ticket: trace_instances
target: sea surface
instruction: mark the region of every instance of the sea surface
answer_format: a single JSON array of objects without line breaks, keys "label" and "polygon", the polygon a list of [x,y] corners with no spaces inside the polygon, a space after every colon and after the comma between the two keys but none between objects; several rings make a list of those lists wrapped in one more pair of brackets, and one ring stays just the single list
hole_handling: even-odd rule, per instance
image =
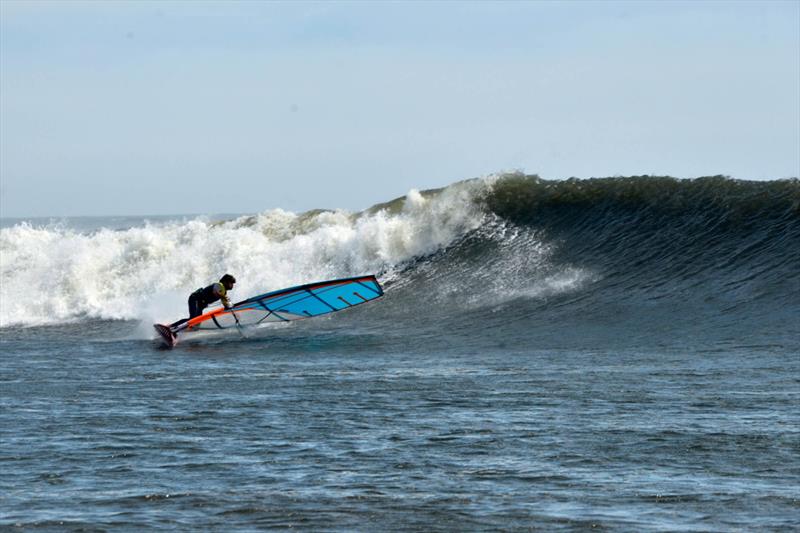
[{"label": "sea surface", "polygon": [[[253,530],[275,528],[314,531],[572,530],[645,531],[790,531],[800,529],[800,181],[745,182],[717,176],[687,181],[658,176],[557,181],[515,174],[457,182],[440,190],[414,191],[361,212],[319,210],[297,214],[279,209],[246,215],[7,220],[0,222],[0,531]],[[186,338],[173,351],[161,348],[150,325],[184,317],[187,294],[228,272],[238,279],[233,299],[313,281],[376,273],[386,292],[381,299],[326,317]]]}]

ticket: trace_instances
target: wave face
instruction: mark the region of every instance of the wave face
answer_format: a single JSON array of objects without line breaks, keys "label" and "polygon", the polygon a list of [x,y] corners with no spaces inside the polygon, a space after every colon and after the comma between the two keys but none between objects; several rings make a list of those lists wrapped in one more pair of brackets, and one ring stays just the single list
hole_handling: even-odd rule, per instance
[{"label": "wave face", "polygon": [[167,320],[183,315],[187,293],[229,271],[239,279],[234,297],[242,299],[255,293],[319,279],[378,273],[387,290],[386,300],[363,317],[404,337],[412,330],[418,342],[437,342],[444,327],[452,338],[480,339],[483,343],[561,345],[580,337],[584,343],[645,342],[691,342],[698,337],[784,344],[797,336],[800,311],[800,181],[747,182],[718,177],[681,180],[664,177],[643,177],[550,181],[518,173],[460,182],[434,191],[415,192],[359,213],[320,211],[297,214],[276,210],[214,224],[204,219],[143,224],[123,230],[77,231],[55,225],[37,227],[24,223],[0,230],[1,273],[0,326],[28,326],[91,319]]},{"label": "wave face", "polygon": [[[565,308],[562,314],[550,307],[541,315],[547,320],[557,318],[586,330],[594,327],[609,334],[668,342],[683,338],[688,340],[710,336],[719,339],[759,338],[762,343],[797,338],[800,329],[797,318],[800,314],[800,183],[797,179],[762,182],[740,181],[718,176],[688,180],[659,177],[636,177],[548,182],[532,176],[513,175],[500,179],[485,200],[486,208],[507,222],[539,231],[556,249],[551,261],[559,265],[575,264],[594,274],[593,282],[554,306]],[[605,342],[613,340],[598,333]]]}]

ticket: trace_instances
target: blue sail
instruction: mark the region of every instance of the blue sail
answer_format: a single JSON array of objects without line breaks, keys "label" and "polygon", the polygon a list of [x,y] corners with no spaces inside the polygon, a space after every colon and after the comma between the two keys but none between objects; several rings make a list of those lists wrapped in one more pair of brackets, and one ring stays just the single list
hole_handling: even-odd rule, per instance
[{"label": "blue sail", "polygon": [[191,320],[188,329],[211,329],[235,327],[237,318],[240,325],[254,325],[269,322],[284,322],[322,315],[346,309],[378,298],[383,295],[383,290],[374,275],[317,282],[279,290],[255,296],[234,304],[230,310],[217,309]]}]

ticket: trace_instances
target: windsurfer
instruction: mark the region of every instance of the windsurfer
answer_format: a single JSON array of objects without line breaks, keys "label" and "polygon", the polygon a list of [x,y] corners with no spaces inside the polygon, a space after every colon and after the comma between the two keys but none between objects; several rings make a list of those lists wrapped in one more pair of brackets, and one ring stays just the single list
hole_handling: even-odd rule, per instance
[{"label": "windsurfer", "polygon": [[234,277],[229,274],[225,274],[220,278],[219,282],[213,283],[207,287],[198,289],[191,294],[188,300],[189,314],[189,318],[185,318],[171,324],[170,328],[174,330],[179,326],[202,314],[204,309],[210,304],[220,300],[226,310],[232,307],[227,292],[232,290],[236,281]]}]

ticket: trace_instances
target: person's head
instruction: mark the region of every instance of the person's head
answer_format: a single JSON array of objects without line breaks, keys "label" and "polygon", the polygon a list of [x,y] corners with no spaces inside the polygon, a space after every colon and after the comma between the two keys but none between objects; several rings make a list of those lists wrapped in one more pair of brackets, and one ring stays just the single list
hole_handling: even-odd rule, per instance
[{"label": "person's head", "polygon": [[236,282],[235,278],[231,275],[230,274],[226,274],[220,278],[220,282],[222,283],[226,290],[231,290]]}]

